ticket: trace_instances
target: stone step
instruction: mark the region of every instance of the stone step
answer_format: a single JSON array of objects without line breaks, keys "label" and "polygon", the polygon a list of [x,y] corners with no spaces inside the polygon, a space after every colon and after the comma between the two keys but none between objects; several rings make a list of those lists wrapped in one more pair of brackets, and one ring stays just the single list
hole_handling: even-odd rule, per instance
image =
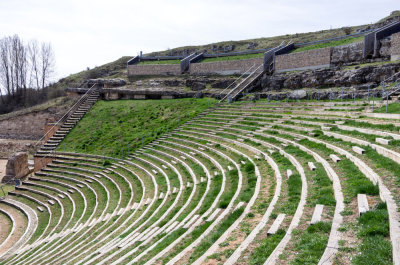
[{"label": "stone step", "polygon": [[338,163],[341,159],[337,156],[334,154],[330,154],[329,157],[334,161],[332,162]]},{"label": "stone step", "polygon": [[278,230],[285,217],[285,214],[279,214],[270,228],[267,233],[267,235],[271,235],[276,234],[276,233]]},{"label": "stone step", "polygon": [[376,138],[376,142],[380,144],[387,145],[390,143],[390,140],[382,138]]},{"label": "stone step", "polygon": [[183,227],[183,228],[187,229],[201,216],[199,215],[194,215]]},{"label": "stone step", "polygon": [[359,216],[360,216],[368,211],[369,211],[369,207],[368,200],[366,194],[358,194],[357,197],[358,206]]},{"label": "stone step", "polygon": [[210,222],[214,220],[215,218],[223,209],[219,208],[215,209],[213,213],[207,218],[206,222]]},{"label": "stone step", "polygon": [[316,170],[316,168],[313,162],[308,162],[309,169],[312,171]]},{"label": "stone step", "polygon": [[353,146],[352,149],[355,153],[362,154],[366,153],[365,152],[365,150],[364,149],[357,146]]},{"label": "stone step", "polygon": [[315,207],[314,211],[310,224],[312,225],[317,223],[321,221],[324,205],[318,204]]}]

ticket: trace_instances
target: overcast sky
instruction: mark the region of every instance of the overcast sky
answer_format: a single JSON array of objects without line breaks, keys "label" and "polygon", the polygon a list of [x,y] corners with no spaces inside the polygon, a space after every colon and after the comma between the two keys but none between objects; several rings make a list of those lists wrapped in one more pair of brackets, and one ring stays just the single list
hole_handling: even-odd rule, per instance
[{"label": "overcast sky", "polygon": [[294,33],[307,32],[352,25],[357,25],[375,22],[388,15],[391,11],[400,9],[400,0],[245,0],[122,0],[65,0],[61,1],[41,0],[0,0],[0,37],[17,34],[26,41],[33,39],[52,43],[56,55],[57,77],[61,77],[115,60],[122,56],[135,55],[141,50],[146,53],[180,46],[205,44],[213,42],[273,36]]}]

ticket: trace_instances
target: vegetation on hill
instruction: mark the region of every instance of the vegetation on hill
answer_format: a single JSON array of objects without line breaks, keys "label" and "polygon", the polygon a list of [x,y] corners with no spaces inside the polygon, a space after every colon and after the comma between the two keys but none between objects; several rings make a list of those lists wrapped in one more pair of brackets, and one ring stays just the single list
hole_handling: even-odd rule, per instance
[{"label": "vegetation on hill", "polygon": [[60,80],[59,83],[67,85],[79,84],[83,82],[87,79],[106,78],[126,78],[126,65],[128,60],[132,58],[132,56],[123,56],[115,61],[96,67],[92,69],[88,69],[69,76]]},{"label": "vegetation on hill", "polygon": [[209,58],[205,58],[205,59],[200,62],[202,63],[207,62],[224,61],[239,60],[255,58],[262,58],[264,55],[264,53],[257,53],[255,54],[248,54],[244,55],[228,56],[219,57]]},{"label": "vegetation on hill", "polygon": [[362,41],[364,37],[365,36],[360,36],[362,37],[352,37],[340,40],[333,41],[329,42],[316,44],[302,47],[296,49],[292,51],[292,53],[301,52],[311,50],[324,48],[331,47],[339,46],[353,43]]},{"label": "vegetation on hill", "polygon": [[141,146],[150,142],[164,133],[173,129],[216,103],[216,99],[192,99],[156,100],[135,100],[113,101],[98,101],[77,125],[71,131],[59,146],[58,151],[78,152],[111,156],[124,157],[130,152]]},{"label": "vegetation on hill", "polygon": [[150,61],[143,61],[139,62],[139,65],[152,64],[152,65],[157,64],[180,64],[181,61],[179,60],[154,60]]}]

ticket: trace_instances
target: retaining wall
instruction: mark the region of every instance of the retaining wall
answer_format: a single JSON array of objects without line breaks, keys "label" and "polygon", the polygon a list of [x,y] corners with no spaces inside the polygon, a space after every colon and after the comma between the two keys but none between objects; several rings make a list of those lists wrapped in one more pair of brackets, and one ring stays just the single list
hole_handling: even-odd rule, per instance
[{"label": "retaining wall", "polygon": [[275,57],[275,69],[277,72],[297,70],[305,70],[310,69],[325,68],[330,67],[332,49],[331,47],[325,48],[306,51],[302,52],[279,55]]},{"label": "retaining wall", "polygon": [[391,37],[391,60],[400,60],[400,31],[399,33],[393,34]]},{"label": "retaining wall", "polygon": [[[190,74],[211,74],[224,75],[241,74],[245,72],[254,65],[257,67],[263,63],[263,58],[254,58],[250,59],[238,60],[225,61],[221,61],[201,63],[194,63],[190,64],[190,68],[189,70]],[[263,70],[261,66],[259,70],[260,72]]]},{"label": "retaining wall", "polygon": [[44,129],[44,134],[45,136],[44,141],[47,142],[57,131],[61,126],[62,125],[56,125],[53,123],[49,123],[51,124],[45,124]]},{"label": "retaining wall", "polygon": [[143,65],[128,65],[127,69],[128,75],[129,76],[154,75],[177,75],[181,74],[180,64],[153,64],[155,65],[147,64]]}]

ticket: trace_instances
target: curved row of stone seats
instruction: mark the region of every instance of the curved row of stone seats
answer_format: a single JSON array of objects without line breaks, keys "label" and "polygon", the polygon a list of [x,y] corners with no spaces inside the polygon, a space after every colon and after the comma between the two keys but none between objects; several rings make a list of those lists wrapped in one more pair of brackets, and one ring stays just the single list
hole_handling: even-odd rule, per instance
[{"label": "curved row of stone seats", "polygon": [[[390,236],[392,242],[393,254],[393,259],[395,263],[400,262],[400,216],[397,205],[390,190],[384,183],[379,175],[375,172],[364,162],[360,159],[353,155],[349,152],[341,148],[323,141],[315,139],[311,137],[307,136],[303,136],[311,141],[325,144],[327,148],[331,149],[336,152],[346,157],[352,161],[367,178],[371,180],[374,184],[378,184],[379,188],[379,194],[382,201],[386,202],[389,216]],[[286,132],[291,135],[302,136],[297,134]]]},{"label": "curved row of stone seats", "polygon": [[9,219],[9,227],[3,219],[2,225],[2,229],[6,229],[11,226],[10,232],[8,233],[7,237],[3,239],[0,245],[0,255],[2,255],[10,249],[22,236],[25,229],[27,225],[25,221],[25,217],[23,213],[18,208],[12,207],[6,204],[0,204],[0,212]]},{"label": "curved row of stone seats", "polygon": [[[269,136],[275,138],[280,141],[288,143],[298,147],[310,154],[319,162],[321,162],[325,169],[328,175],[334,183],[334,190],[336,202],[336,207],[334,216],[333,223],[326,253],[320,260],[326,260],[327,257],[332,257],[337,250],[339,240],[337,236],[338,230],[342,221],[342,218],[340,214],[344,208],[343,197],[341,190],[339,179],[337,175],[329,165],[326,160],[322,159],[319,155],[309,149],[302,146],[293,141],[290,141],[286,139],[274,136]],[[242,251],[247,247],[241,245],[235,252],[228,261],[228,264],[234,264]],[[247,131],[235,128],[234,131],[238,131],[244,133],[235,135],[243,138],[248,139],[261,144],[266,144],[264,142],[245,135]],[[254,239],[254,232],[252,236],[247,239],[244,244],[248,245],[250,240]],[[267,143],[267,147],[276,149],[281,151],[281,148],[268,144]],[[268,262],[273,262],[270,260],[278,256],[275,255],[270,255],[271,259],[268,260]],[[212,128],[204,130],[208,133],[213,130],[212,129]],[[228,132],[233,135],[234,133],[232,130]],[[205,129],[206,128],[211,125],[204,125]],[[264,135],[261,133],[253,133],[255,134]],[[282,245],[277,247],[280,247],[282,251]],[[211,126],[215,128],[217,127]]]},{"label": "curved row of stone seats", "polygon": [[[161,257],[166,254],[184,238],[188,235],[199,225],[218,208],[214,208],[220,197],[223,193],[225,189],[226,183],[225,168],[220,168],[223,175],[223,181],[221,189],[216,199],[218,199],[213,201],[213,206],[209,207],[209,209],[191,224],[189,229],[171,244],[157,255],[152,257],[153,258],[146,263],[151,264],[155,260]],[[205,149],[210,150],[214,153],[216,153],[223,158],[227,160],[236,167],[238,164],[228,156],[217,150],[210,147],[204,148],[204,150],[198,149],[193,148],[194,143],[185,142],[178,139],[171,138],[166,140],[161,141],[162,146],[167,145],[184,148],[189,151],[188,155],[195,156],[198,154],[201,156],[211,156],[204,152]],[[203,237],[208,233],[228,214],[232,207],[235,199],[240,191],[241,185],[241,173],[239,168],[237,167],[239,174],[239,180],[238,187],[234,190],[236,191],[230,202],[226,210],[222,211],[214,220],[209,220],[213,222],[212,223],[199,239],[195,240],[191,245],[182,252],[175,257],[169,262],[173,262],[174,259],[179,259],[183,252],[190,251],[194,245],[198,244]],[[217,165],[220,167],[222,165]]]},{"label": "curved row of stone seats", "polygon": [[[159,170],[161,170],[160,167]],[[155,172],[157,172],[156,170]]]},{"label": "curved row of stone seats", "polygon": [[7,245],[10,240],[10,239],[14,233],[16,225],[16,222],[11,213],[4,209],[0,208],[0,214],[1,220],[0,222],[2,225],[1,229],[4,231],[9,231],[6,235],[3,231],[0,240],[0,255],[3,251],[4,253],[3,249],[7,249]]},{"label": "curved row of stone seats", "polygon": [[[398,244],[394,231],[393,233],[393,231],[397,226],[398,228],[397,222],[398,224],[398,219],[395,212],[395,205],[394,205],[390,202],[391,196],[387,189],[379,180],[379,176],[370,171],[370,168],[366,168],[368,169],[362,172],[368,177],[370,177],[372,181],[378,181],[381,189],[385,190],[384,191],[383,194],[381,191],[381,197],[385,197],[381,199],[387,202],[388,203],[388,207],[389,215],[393,215],[391,217],[391,233],[392,243],[395,249]],[[356,164],[360,169],[364,168],[366,167],[362,167],[359,165],[365,165],[365,164],[359,162],[361,161],[354,160]],[[351,156],[348,156],[348,153],[342,153],[351,158],[355,159]],[[394,260],[396,260],[395,251],[394,252]],[[283,132],[278,130],[279,133],[285,133]],[[301,137],[301,135],[296,135],[298,137]],[[334,148],[333,144],[331,147]],[[292,135],[295,135],[295,134],[292,133]],[[340,149],[336,150],[339,151]]]},{"label": "curved row of stone seats", "polygon": [[65,121],[55,133],[49,139],[45,144],[41,146],[40,151],[46,153],[44,152],[49,152],[55,150],[59,144],[65,137],[68,132],[77,124],[91,107],[95,104],[99,97],[99,90],[96,88],[94,88],[87,97],[72,114],[70,114]]},{"label": "curved row of stone seats", "polygon": [[[56,232],[59,228],[64,218],[64,208],[63,204],[60,199],[53,195],[49,193],[43,191],[37,190],[28,186],[27,186],[24,181],[22,186],[16,188],[17,190],[21,190],[34,194],[40,195],[43,199],[46,206],[53,217],[53,219],[59,219],[54,221],[53,227],[51,231],[45,232],[43,233],[43,237],[48,236],[50,236]],[[52,212],[54,211],[55,213],[58,209],[60,212],[60,216],[57,218],[55,218],[56,214]],[[49,221],[49,225],[51,228],[51,224]],[[55,207],[50,207],[53,206]]]},{"label": "curved row of stone seats", "polygon": [[[149,205],[148,205],[146,210],[145,210],[144,214],[140,215],[142,216],[140,217],[134,222],[129,226],[128,225],[127,230],[131,229],[135,224],[137,224],[140,219],[144,217],[147,212],[151,207],[151,206],[155,201],[154,199],[153,202]],[[132,204],[131,209],[136,211],[141,207],[135,207],[134,208],[135,204]],[[142,197],[142,202],[141,200],[140,205],[143,205],[143,207],[145,203]],[[124,164],[129,164],[128,162],[124,162]],[[155,180],[153,178],[153,180],[155,184]],[[126,224],[126,219],[125,222]],[[121,166],[120,164],[119,166]],[[132,214],[131,216],[133,216]],[[157,185],[156,186],[157,188]]]},{"label": "curved row of stone seats", "polygon": [[[200,206],[202,201],[204,200],[206,194],[205,192],[203,196],[203,197],[197,205],[193,211],[180,222],[174,224],[174,223],[170,224],[173,226],[172,230],[180,229],[178,228],[182,227],[186,228],[193,227],[195,221],[199,219],[199,215],[193,215],[197,212],[196,211]],[[157,244],[160,240],[158,240],[155,244],[150,246],[145,253],[142,253],[134,258],[131,262],[132,263],[137,261],[138,260],[145,254],[152,249],[153,246]],[[193,195],[197,186],[196,184],[197,184],[201,183],[195,177],[193,172],[192,171],[194,185],[193,186],[192,193]],[[171,221],[172,221],[180,216],[181,211],[179,211]],[[207,172],[208,179],[210,179],[212,174],[208,173]],[[192,158],[197,160],[197,159],[188,155],[187,154],[187,158]],[[209,190],[209,182],[207,186],[206,192]],[[181,162],[183,161],[178,158],[174,158],[178,161],[182,161]],[[133,251],[127,255],[135,253]],[[186,204],[190,203],[190,199]]]},{"label": "curved row of stone seats", "polygon": [[[86,210],[86,203],[85,196],[76,188],[72,185],[64,183],[62,180],[58,181],[50,178],[31,178],[27,185],[31,185],[30,186],[42,189],[46,189],[57,194],[58,197],[62,199],[64,198],[68,198],[72,204],[72,212],[67,221],[63,221],[67,224],[64,226],[64,230],[69,227],[72,229],[76,228]],[[80,202],[75,203],[72,196],[78,196],[72,194],[80,194],[84,201],[83,205],[85,206],[82,213],[74,219],[79,218],[76,223],[72,222],[72,218],[76,212],[77,207],[81,208]],[[59,239],[59,237],[55,236],[54,237],[50,237],[43,241],[48,242],[54,240]],[[47,183],[43,185],[34,183],[38,181],[45,183]],[[60,233],[64,232],[62,229]],[[64,191],[60,190],[64,188]]]},{"label": "curved row of stone seats", "polygon": [[[89,221],[86,223],[85,224],[86,226],[89,225],[89,227],[94,226],[96,222],[97,223],[101,218],[100,216],[97,220],[93,220],[90,224]],[[101,175],[99,174],[103,174],[103,173],[99,173],[98,177],[99,176]],[[120,214],[122,214],[122,211],[119,211]],[[84,168],[83,170],[87,172],[86,168],[85,170]],[[105,213],[103,211],[103,217]],[[121,193],[121,191],[118,192]],[[90,172],[93,173],[95,172]],[[107,202],[108,204],[108,201]]]},{"label": "curved row of stone seats", "polygon": [[17,209],[25,215],[27,219],[27,224],[25,228],[24,232],[18,240],[14,244],[1,254],[0,258],[5,259],[17,251],[27,243],[32,237],[36,230],[38,226],[38,217],[35,211],[31,208],[23,203],[17,201],[10,198],[6,198],[2,200],[1,199],[0,203],[8,205]]},{"label": "curved row of stone seats", "polygon": [[[162,173],[164,170],[167,174],[169,169],[172,169],[177,175],[179,183],[179,191],[176,195],[172,195],[171,183],[173,183],[175,179],[171,178],[172,179],[167,178],[167,190],[164,196],[160,196],[159,199],[163,199],[166,200],[168,196],[172,197],[175,196],[175,199],[171,198],[166,210],[156,221],[149,225],[146,229],[142,231],[140,235],[136,237],[135,241],[141,241],[142,243],[135,247],[126,254],[114,262],[118,263],[131,253],[135,253],[141,246],[151,241],[155,237],[163,232],[166,227],[175,221],[179,214],[175,214],[172,218],[173,219],[165,220],[169,213],[176,208],[179,201],[183,195],[184,185],[182,176],[178,169],[174,165],[163,159],[159,157],[154,156],[149,153],[145,152],[138,152],[145,157],[150,158],[145,161],[150,163],[154,166],[156,166],[155,170]],[[104,260],[102,262],[110,259],[114,256],[120,253],[125,251],[132,243],[131,242],[127,244],[122,243],[121,248],[108,257]],[[164,220],[168,223],[160,227],[159,224],[164,221]],[[191,193],[195,192],[195,186]],[[138,155],[135,159],[139,159]],[[180,207],[181,210],[185,209]],[[160,193],[162,195],[165,193]]]},{"label": "curved row of stone seats", "polygon": [[[291,231],[299,224],[300,218],[302,215],[306,197],[307,195],[307,185],[303,168],[302,167],[293,156],[289,155],[280,148],[273,145],[269,145],[270,148],[276,148],[280,153],[289,158],[289,159],[296,167],[301,176],[302,182],[302,193],[301,197],[300,202],[291,222],[290,226],[288,228],[286,235],[279,244],[273,253],[268,258],[267,262],[273,262],[281,253],[284,247],[288,242],[291,236]],[[236,252],[229,260],[230,264],[234,264],[239,257],[241,252]],[[232,142],[239,146],[243,146],[246,144],[229,139],[224,139],[225,141]],[[207,134],[195,132],[196,135],[199,134],[206,138]],[[190,130],[190,134],[184,135],[187,136],[191,135],[193,138],[193,132],[194,131]],[[219,140],[223,139],[216,136],[212,136]],[[199,262],[204,260],[206,257],[205,255]],[[263,228],[260,225],[259,229]],[[208,250],[211,251],[212,249]],[[210,254],[211,252],[207,253]]]}]

